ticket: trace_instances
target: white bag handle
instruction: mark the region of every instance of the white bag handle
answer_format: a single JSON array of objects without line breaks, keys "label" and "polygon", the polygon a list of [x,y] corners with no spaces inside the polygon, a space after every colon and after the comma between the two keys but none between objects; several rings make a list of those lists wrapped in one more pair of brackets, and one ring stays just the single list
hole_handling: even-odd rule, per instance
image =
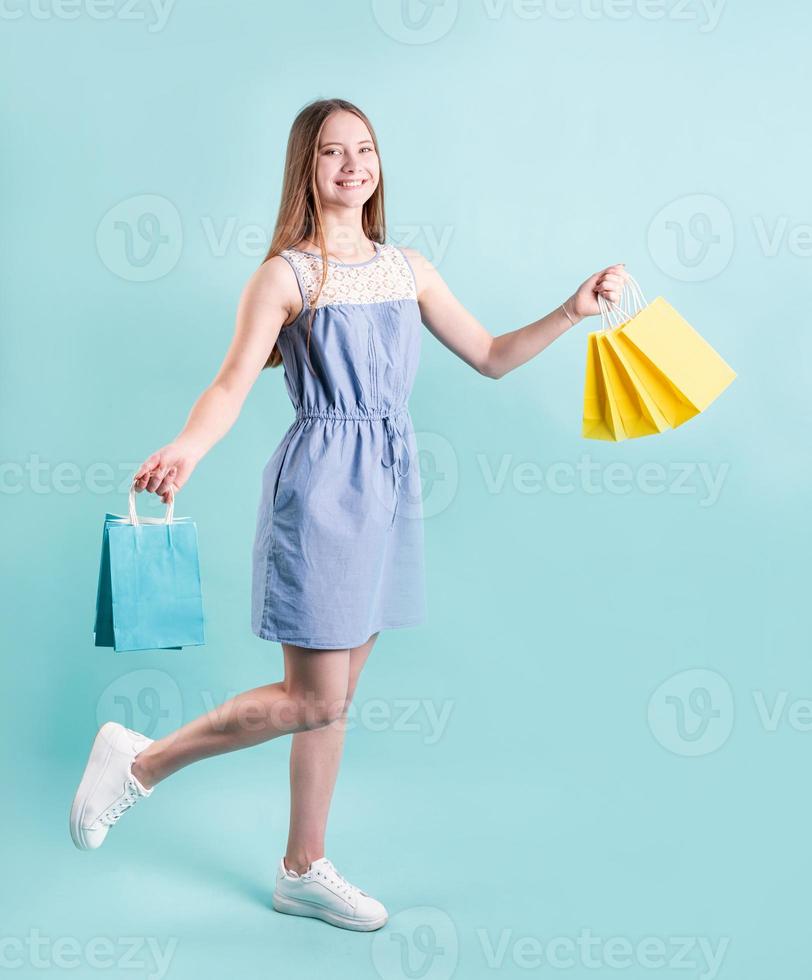
[{"label": "white bag handle", "polygon": [[605,331],[620,326],[632,318],[632,315],[628,313],[619,305],[607,300],[601,293],[597,293],[597,299],[601,315],[601,330]]},{"label": "white bag handle", "polygon": [[623,293],[621,297],[621,302],[627,293],[635,310],[635,314],[642,311],[648,303],[638,283],[631,275],[627,273],[627,280],[624,286]]},{"label": "white bag handle", "polygon": [[[601,293],[597,294],[598,303],[601,313],[601,329],[605,330],[620,326],[645,308],[648,303],[638,283],[631,275],[627,274],[628,278],[623,288],[620,299],[620,303],[614,303],[608,300]],[[623,307],[627,298],[631,301],[629,305],[630,313]]]},{"label": "white bag handle", "polygon": [[[131,485],[129,493],[129,516],[131,524],[138,526],[140,523],[136,510],[136,498],[135,481]],[[174,492],[170,483],[169,490],[169,496],[170,498],[166,513],[165,519],[162,523],[171,524],[173,519],[175,498]]]}]

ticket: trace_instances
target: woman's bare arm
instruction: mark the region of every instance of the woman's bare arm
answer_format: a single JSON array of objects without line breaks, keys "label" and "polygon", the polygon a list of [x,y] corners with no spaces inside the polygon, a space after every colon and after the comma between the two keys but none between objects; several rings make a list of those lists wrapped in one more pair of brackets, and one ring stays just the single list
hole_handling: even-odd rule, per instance
[{"label": "woman's bare arm", "polygon": [[181,432],[169,443],[149,456],[133,477],[137,489],[157,493],[167,503],[170,483],[178,491],[187,481],[197,463],[230,429],[238,417],[249,392],[264,366],[283,325],[301,309],[301,300],[294,273],[285,259],[276,256],[259,266],[247,283],[239,301],[233,338],[217,374],[195,403]]},{"label": "woman's bare arm", "polygon": [[600,293],[617,304],[626,274],[622,265],[611,266],[588,278],[565,303],[567,312],[561,307],[525,326],[494,337],[457,299],[431,262],[416,250],[405,247],[404,252],[411,262],[415,275],[422,320],[431,333],[454,353],[484,376],[497,379],[533,358],[568,329],[586,316],[599,313],[596,293]]}]

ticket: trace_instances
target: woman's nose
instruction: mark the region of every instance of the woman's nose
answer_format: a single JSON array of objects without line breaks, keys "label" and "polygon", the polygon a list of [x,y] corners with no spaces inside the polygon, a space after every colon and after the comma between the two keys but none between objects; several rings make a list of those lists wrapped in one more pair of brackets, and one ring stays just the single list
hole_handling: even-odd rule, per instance
[{"label": "woman's nose", "polygon": [[343,169],[350,173],[354,173],[361,169],[361,161],[360,156],[354,155],[351,150],[349,153]]}]

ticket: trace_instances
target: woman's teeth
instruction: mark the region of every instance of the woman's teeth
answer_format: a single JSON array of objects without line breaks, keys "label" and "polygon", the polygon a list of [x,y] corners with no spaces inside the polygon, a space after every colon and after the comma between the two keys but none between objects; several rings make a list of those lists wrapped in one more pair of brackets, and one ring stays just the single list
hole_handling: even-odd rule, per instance
[{"label": "woman's teeth", "polygon": [[363,185],[367,180],[354,180],[352,181],[343,181],[337,182],[339,186],[348,188],[359,187]]}]

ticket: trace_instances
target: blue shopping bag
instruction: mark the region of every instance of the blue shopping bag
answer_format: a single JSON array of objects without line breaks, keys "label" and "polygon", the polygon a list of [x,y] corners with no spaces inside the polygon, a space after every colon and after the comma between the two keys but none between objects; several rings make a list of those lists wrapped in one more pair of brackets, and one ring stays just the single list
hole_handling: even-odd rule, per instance
[{"label": "blue shopping bag", "polygon": [[96,646],[113,647],[117,653],[155,649],[176,649],[205,644],[204,622],[196,524],[187,517],[174,519],[174,494],[171,498],[165,518],[139,517],[136,512],[134,485],[130,488],[128,517],[106,513],[104,522],[94,629]]}]

